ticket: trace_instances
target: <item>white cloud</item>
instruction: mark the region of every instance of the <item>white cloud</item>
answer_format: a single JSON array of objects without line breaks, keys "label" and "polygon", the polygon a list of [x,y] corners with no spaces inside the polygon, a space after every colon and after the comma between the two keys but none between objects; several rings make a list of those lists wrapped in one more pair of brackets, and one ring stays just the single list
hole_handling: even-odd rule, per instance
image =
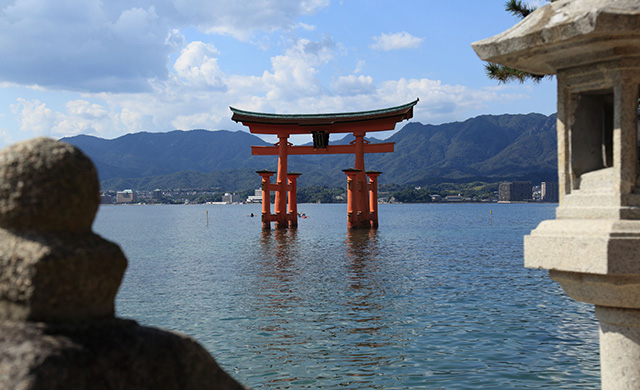
[{"label": "white cloud", "polygon": [[26,100],[18,97],[17,103],[12,105],[13,112],[20,118],[19,131],[35,135],[42,135],[49,134],[54,127],[62,120],[65,119],[63,115],[48,108],[45,103],[43,103],[38,100]]},{"label": "white cloud", "polygon": [[196,129],[210,129],[212,124],[221,121],[215,115],[208,113],[197,113],[190,115],[179,115],[173,122],[172,120],[172,125],[177,129],[185,130]]},{"label": "white cloud", "polygon": [[133,8],[125,10],[121,13],[117,20],[112,26],[112,30],[118,37],[131,43],[143,44],[147,43],[154,44],[161,36],[154,35],[154,25],[158,19],[158,15],[156,14],[155,7],[152,6],[147,9],[139,8]]},{"label": "white cloud", "polygon": [[315,31],[317,27],[314,25],[312,25],[304,23],[299,23],[297,24],[298,28],[299,28],[306,31]]},{"label": "white cloud", "polygon": [[100,105],[93,103],[93,104],[85,100],[75,100],[67,102],[66,106],[67,110],[71,115],[87,119],[97,119],[104,118],[107,114],[105,108]]},{"label": "white cloud", "polygon": [[[13,112],[21,130],[30,134],[44,134],[56,137],[85,133],[111,138],[130,132],[201,128],[208,129],[229,129],[238,128],[230,119],[229,105],[248,110],[284,113],[308,113],[367,110],[395,106],[421,97],[414,114],[415,121],[431,122],[465,117],[466,113],[495,101],[520,98],[503,89],[476,90],[457,85],[448,85],[436,80],[404,78],[379,82],[370,76],[355,72],[335,78],[328,85],[319,74],[336,64],[340,46],[330,38],[326,37],[318,41],[299,39],[292,42],[281,54],[271,57],[271,67],[258,75],[226,74],[218,65],[219,52],[214,45],[197,41],[184,47],[172,65],[173,72],[165,79],[154,78],[149,81],[149,90],[127,93],[84,93],[81,98],[72,99],[61,109],[55,110],[43,103],[53,93],[41,90],[33,91],[41,100],[21,98],[13,105]],[[149,7],[135,11],[130,17],[151,15]],[[169,35],[179,42],[182,36],[175,31]],[[364,60],[357,67],[364,68]]]},{"label": "white cloud", "polygon": [[32,136],[38,135],[57,136],[63,136],[79,134],[91,134],[104,135],[112,127],[110,114],[103,106],[83,100],[74,100],[66,103],[66,113],[53,110],[37,99],[29,100],[18,98],[16,103],[12,105],[12,110],[18,118],[20,131]]},{"label": "white cloud", "polygon": [[280,30],[292,30],[296,25],[296,18],[301,15],[313,14],[318,10],[329,5],[329,0],[310,0],[306,1],[292,0],[237,0],[233,1],[215,0],[174,0],[173,3],[180,14],[203,31],[209,33],[229,35],[241,40],[249,40],[254,32],[258,30],[269,32]]},{"label": "white cloud", "polygon": [[174,68],[177,73],[177,76],[181,78],[188,84],[195,87],[203,87],[224,88],[224,82],[222,79],[223,75],[217,63],[218,52],[214,45],[197,41],[189,43],[187,47],[182,50],[181,54],[174,64]]},{"label": "white cloud", "polygon": [[322,41],[316,42],[303,39],[299,40],[282,55],[276,56],[271,59],[272,71],[264,71],[261,82],[264,83],[264,88],[268,90],[267,95],[270,99],[278,100],[285,99],[294,99],[301,96],[317,96],[323,94],[322,85],[315,76],[318,71],[318,67],[325,65],[333,59],[335,43],[328,37]]},{"label": "white cloud", "polygon": [[119,111],[121,112],[117,113],[116,112],[117,118],[122,127],[118,132],[114,132],[113,135],[120,133],[133,133],[148,130],[154,128],[150,126],[151,120],[150,116],[146,116],[140,112],[128,107],[128,104]]},{"label": "white cloud", "polygon": [[375,91],[375,86],[373,82],[373,78],[370,76],[359,75],[361,76],[349,75],[340,77],[331,84],[335,92],[340,95],[348,95],[369,94]]},{"label": "white cloud", "polygon": [[[235,0],[133,0],[129,2],[92,0],[4,0],[0,9],[0,82],[21,85],[36,85],[52,90],[91,92],[137,92],[150,91],[153,81],[169,79],[169,57],[185,43],[179,29],[195,26],[206,33],[230,35],[247,41],[257,31],[271,32],[296,28],[308,29],[312,26],[297,23],[298,16],[313,13],[329,4],[329,0]],[[210,62],[199,66],[202,76],[213,74],[208,67],[217,65]]]},{"label": "white cloud", "polygon": [[416,48],[420,46],[424,39],[412,36],[412,35],[406,32],[402,32],[398,33],[388,33],[390,34],[383,33],[377,37],[372,37],[375,43],[370,46],[372,49],[377,50],[387,51],[405,49]]},{"label": "white cloud", "polygon": [[52,89],[91,91],[138,91],[147,89],[147,78],[167,78],[166,62],[170,47],[165,44],[168,28],[165,22],[155,14],[155,7],[123,9],[119,10],[110,2],[104,3],[98,0],[62,0],[54,2],[43,0],[13,0],[10,5],[0,9],[0,23],[3,33],[0,37],[0,80],[23,85],[35,84]]}]

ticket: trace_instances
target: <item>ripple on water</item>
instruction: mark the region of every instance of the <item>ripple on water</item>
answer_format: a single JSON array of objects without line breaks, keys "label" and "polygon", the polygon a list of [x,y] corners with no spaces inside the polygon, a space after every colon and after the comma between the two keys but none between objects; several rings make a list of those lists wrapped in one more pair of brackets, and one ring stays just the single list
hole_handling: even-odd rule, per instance
[{"label": "ripple on water", "polygon": [[143,324],[174,329],[194,336],[210,350],[223,367],[248,386],[257,389],[341,388],[354,389],[494,389],[557,388],[586,389],[599,386],[597,327],[591,306],[570,300],[544,271],[523,269],[522,238],[543,219],[553,218],[554,205],[460,205],[381,205],[381,228],[377,231],[346,231],[345,205],[299,205],[299,211],[308,214],[297,230],[261,231],[259,219],[245,217],[252,212],[258,216],[261,206],[177,206],[101,207],[95,225],[96,232],[120,244],[131,261],[116,303],[119,316],[135,318]]}]

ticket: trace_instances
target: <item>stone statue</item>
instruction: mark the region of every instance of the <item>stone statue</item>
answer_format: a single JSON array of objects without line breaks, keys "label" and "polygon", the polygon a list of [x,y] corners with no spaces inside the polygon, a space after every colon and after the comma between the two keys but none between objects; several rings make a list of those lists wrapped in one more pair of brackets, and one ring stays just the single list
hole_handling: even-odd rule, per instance
[{"label": "stone statue", "polygon": [[30,390],[79,389],[240,389],[244,388],[218,366],[213,357],[194,340],[184,335],[139,325],[134,321],[115,317],[115,297],[128,262],[119,246],[93,233],[91,228],[99,203],[99,184],[95,168],[90,160],[80,151],[71,145],[45,138],[38,138],[11,146],[0,151],[0,389]]}]

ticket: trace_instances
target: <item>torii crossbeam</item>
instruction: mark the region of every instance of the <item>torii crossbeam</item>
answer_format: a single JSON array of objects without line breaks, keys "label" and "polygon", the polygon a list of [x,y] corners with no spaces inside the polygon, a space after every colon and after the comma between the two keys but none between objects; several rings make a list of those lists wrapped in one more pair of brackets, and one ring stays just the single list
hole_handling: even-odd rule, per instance
[{"label": "torii crossbeam", "polygon": [[[400,106],[377,110],[356,112],[321,114],[274,114],[245,111],[230,107],[233,120],[249,127],[251,133],[276,135],[280,141],[272,146],[252,146],[252,155],[279,155],[276,183],[271,183],[271,177],[276,172],[265,170],[256,172],[262,177],[262,228],[269,229],[273,220],[276,228],[295,227],[297,223],[296,181],[300,173],[287,173],[287,159],[289,155],[324,154],[355,154],[354,168],[343,170],[347,176],[348,228],[378,228],[377,195],[377,177],[382,173],[375,171],[366,172],[364,165],[364,153],[378,153],[393,152],[395,143],[370,143],[365,140],[366,132],[394,130],[396,123],[413,117],[413,108],[420,100],[416,100]],[[348,145],[329,145],[329,137],[330,133],[352,133],[356,139]],[[313,146],[294,146],[287,141],[290,135],[311,134],[313,139]],[[270,191],[275,191],[275,199],[274,214],[270,210]]]}]

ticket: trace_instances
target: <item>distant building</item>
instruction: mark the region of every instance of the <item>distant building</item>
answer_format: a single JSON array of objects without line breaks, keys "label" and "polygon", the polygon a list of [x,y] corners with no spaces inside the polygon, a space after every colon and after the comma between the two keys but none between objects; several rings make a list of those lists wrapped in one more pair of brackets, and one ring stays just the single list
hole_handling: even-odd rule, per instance
[{"label": "distant building", "polygon": [[114,200],[112,196],[105,194],[101,194],[101,204],[113,204],[114,202]]},{"label": "distant building", "polygon": [[448,202],[461,202],[464,200],[462,196],[460,195],[449,195],[445,197],[445,201]]},{"label": "distant building", "polygon": [[545,202],[559,202],[559,192],[558,183],[554,182],[541,182],[541,200]]},{"label": "distant building", "polygon": [[254,195],[249,195],[246,201],[248,203],[261,203],[262,201],[262,191],[261,189],[257,189],[254,191]]},{"label": "distant building", "polygon": [[542,200],[541,191],[541,185],[537,185],[532,187],[532,200],[534,201],[538,201],[538,202]]},{"label": "distant building", "polygon": [[116,203],[133,203],[137,201],[137,196],[135,192],[133,190],[129,189],[125,189],[124,191],[118,191],[116,194]]},{"label": "distant building", "polygon": [[151,193],[151,197],[154,201],[158,201],[162,200],[163,196],[162,190],[160,189],[156,189]]},{"label": "distant building", "polygon": [[523,202],[527,201],[532,200],[532,183],[529,181],[515,181],[513,182],[504,182],[499,185],[499,202]]},{"label": "distant building", "polygon": [[432,202],[440,202],[442,199],[441,195],[437,194],[433,194],[432,196],[431,194],[431,198]]},{"label": "distant building", "polygon": [[226,194],[222,196],[222,202],[229,204],[236,203],[240,203],[243,201],[242,200],[241,196],[237,194],[225,193]]}]

